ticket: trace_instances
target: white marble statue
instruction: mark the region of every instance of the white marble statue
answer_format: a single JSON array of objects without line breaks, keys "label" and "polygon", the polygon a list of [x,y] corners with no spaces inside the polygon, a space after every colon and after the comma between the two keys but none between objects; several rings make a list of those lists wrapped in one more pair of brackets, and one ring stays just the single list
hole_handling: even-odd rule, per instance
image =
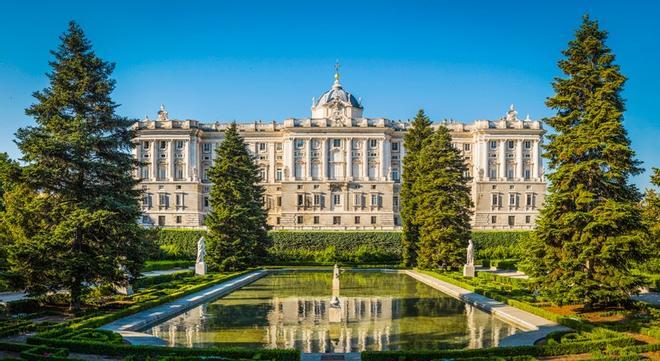
[{"label": "white marble statue", "polygon": [[340,282],[339,278],[340,276],[340,269],[336,263],[333,268],[333,274],[332,285],[333,291],[338,291],[340,288]]},{"label": "white marble statue", "polygon": [[474,265],[474,245],[472,240],[470,239],[468,244],[467,251],[467,264],[470,265]]},{"label": "white marble statue", "polygon": [[206,254],[205,239],[203,236],[198,240],[197,245],[197,254],[196,263],[204,263],[204,261]]},{"label": "white marble statue", "polygon": [[200,275],[206,275],[207,269],[205,262],[204,262],[206,254],[205,239],[202,235],[198,241],[197,246],[197,257],[195,267],[195,274]]}]

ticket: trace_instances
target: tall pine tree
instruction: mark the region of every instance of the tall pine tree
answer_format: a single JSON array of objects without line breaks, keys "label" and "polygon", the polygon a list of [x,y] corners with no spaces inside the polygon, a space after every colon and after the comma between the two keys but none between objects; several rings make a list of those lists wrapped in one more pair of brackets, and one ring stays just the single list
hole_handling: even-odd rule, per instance
[{"label": "tall pine tree", "polygon": [[57,50],[51,52],[55,59],[50,62],[49,86],[33,94],[38,101],[25,111],[35,119],[37,125],[17,130],[16,141],[25,163],[20,175],[21,181],[5,193],[6,223],[14,243],[10,249],[9,260],[12,270],[24,276],[28,293],[37,294],[65,289],[70,292],[72,310],[79,311],[83,290],[90,285],[104,283],[126,284],[127,280],[126,270],[136,276],[146,256],[144,231],[136,222],[141,213],[138,201],[140,195],[133,173],[137,163],[129,152],[132,146],[132,121],[114,114],[118,105],[110,98],[116,84],[110,77],[115,66],[96,56],[89,41],[76,23],[71,22],[67,32],[60,37],[61,43]]},{"label": "tall pine tree", "polygon": [[213,183],[210,194],[210,200],[211,210],[207,216],[205,222],[209,231],[209,239],[208,256],[211,267],[222,271],[243,269],[255,265],[264,260],[270,241],[268,234],[267,212],[262,206],[264,190],[260,183],[260,172],[237,129],[236,123],[232,123],[230,127],[225,130],[224,139],[217,149],[215,162],[209,173],[209,179]]},{"label": "tall pine tree", "polygon": [[640,279],[630,273],[631,266],[645,257],[642,251],[640,232],[642,219],[638,205],[641,197],[637,188],[629,182],[629,177],[641,171],[623,124],[624,102],[620,94],[626,79],[621,73],[611,49],[606,46],[607,33],[599,28],[598,23],[585,16],[581,25],[563,53],[565,57],[557,63],[564,75],[553,82],[555,94],[546,101],[547,107],[556,110],[556,114],[545,121],[557,132],[550,135],[544,156],[549,160],[549,194],[540,216],[528,259],[528,270],[537,281],[541,292],[558,303],[583,303],[586,308],[625,300],[641,286]]},{"label": "tall pine tree", "polygon": [[471,234],[471,219],[472,208],[471,191],[469,185],[470,179],[467,175],[467,168],[461,152],[451,145],[452,138],[448,128],[440,126],[426,142],[417,158],[417,177],[412,190],[417,196],[416,204],[418,208],[415,215],[419,233],[417,262],[419,267],[429,269],[444,269],[460,267],[465,261],[465,249]]},{"label": "tall pine tree", "polygon": [[415,222],[416,218],[415,213],[417,209],[417,197],[413,190],[413,185],[418,178],[417,159],[425,141],[434,133],[431,127],[431,121],[421,108],[411,124],[411,126],[404,137],[404,148],[406,152],[403,161],[402,186],[401,189],[401,202],[402,208],[401,212],[403,231],[403,257],[405,265],[411,267],[417,264],[417,256],[419,232],[418,226]]}]

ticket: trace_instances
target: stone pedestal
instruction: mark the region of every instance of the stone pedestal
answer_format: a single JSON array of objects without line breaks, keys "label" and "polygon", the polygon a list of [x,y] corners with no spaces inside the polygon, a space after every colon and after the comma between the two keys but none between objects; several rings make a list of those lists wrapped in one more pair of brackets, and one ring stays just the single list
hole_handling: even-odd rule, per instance
[{"label": "stone pedestal", "polygon": [[474,265],[470,265],[466,264],[465,263],[463,271],[463,275],[466,277],[475,277],[475,269]]},{"label": "stone pedestal", "polygon": [[120,294],[125,295],[133,295],[133,293],[134,293],[131,285],[126,286],[116,287],[116,291]]},{"label": "stone pedestal", "polygon": [[339,290],[340,288],[340,282],[339,278],[335,277],[333,279],[332,289],[335,290]]},{"label": "stone pedestal", "polygon": [[207,273],[207,267],[205,263],[206,262],[195,263],[195,274],[198,275],[206,275]]}]

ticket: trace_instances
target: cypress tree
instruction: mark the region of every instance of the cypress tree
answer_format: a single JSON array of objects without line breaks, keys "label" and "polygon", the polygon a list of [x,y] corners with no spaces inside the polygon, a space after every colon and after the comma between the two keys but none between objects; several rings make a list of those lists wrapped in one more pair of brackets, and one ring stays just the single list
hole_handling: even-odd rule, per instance
[{"label": "cypress tree", "polygon": [[445,126],[440,126],[432,135],[423,147],[417,159],[417,178],[413,186],[413,191],[417,196],[416,222],[419,232],[418,265],[422,268],[433,269],[437,268],[446,269],[456,268],[465,262],[465,249],[471,234],[470,218],[473,206],[469,184],[470,179],[467,175],[467,168],[461,152],[453,146],[450,132]]},{"label": "cypress tree", "polygon": [[36,126],[19,129],[16,134],[16,141],[25,165],[21,170],[20,181],[4,194],[6,223],[14,243],[8,253],[12,270],[26,278],[26,290],[32,294],[42,294],[48,291],[69,290],[71,299],[71,310],[80,311],[82,294],[88,285],[107,283],[124,284],[128,281],[126,271],[136,276],[146,256],[145,234],[136,222],[141,213],[138,201],[140,195],[133,173],[137,163],[130,154],[133,132],[129,129],[134,121],[115,115],[117,104],[112,101],[111,95],[116,83],[110,77],[115,65],[97,57],[90,42],[76,23],[71,22],[66,33],[60,37],[61,43],[53,53],[54,60],[50,62],[49,86],[33,94],[38,101],[25,111],[36,120]]},{"label": "cypress tree", "polygon": [[404,148],[406,152],[403,161],[403,167],[401,193],[401,213],[403,233],[402,239],[403,245],[403,257],[405,265],[411,267],[416,265],[419,233],[418,227],[415,222],[416,218],[415,214],[417,207],[417,200],[416,195],[413,191],[413,185],[416,181],[418,177],[417,165],[416,161],[424,143],[433,133],[430,119],[421,108],[412,122],[410,127],[404,137]]},{"label": "cypress tree", "polygon": [[545,102],[548,107],[555,110],[556,114],[545,121],[557,132],[550,135],[544,156],[549,160],[549,194],[541,212],[534,238],[529,248],[528,270],[537,281],[541,293],[558,303],[581,303],[587,308],[624,301],[641,286],[641,280],[630,272],[631,266],[645,258],[640,232],[642,228],[639,202],[641,197],[637,188],[629,182],[629,177],[641,172],[623,125],[624,101],[620,94],[626,80],[615,63],[615,54],[606,46],[607,33],[599,28],[598,23],[586,16],[562,55],[566,57],[557,63],[565,76],[556,78],[552,84],[555,94]]},{"label": "cypress tree", "polygon": [[211,267],[223,271],[244,269],[255,265],[264,260],[270,241],[268,234],[267,212],[263,207],[263,201],[264,189],[259,183],[261,179],[259,169],[238,132],[236,123],[232,123],[230,127],[225,130],[225,136],[223,141],[217,149],[215,162],[209,172],[209,178],[213,185],[210,194],[210,200],[211,210],[207,216],[205,222],[209,231],[209,239],[208,256]]}]

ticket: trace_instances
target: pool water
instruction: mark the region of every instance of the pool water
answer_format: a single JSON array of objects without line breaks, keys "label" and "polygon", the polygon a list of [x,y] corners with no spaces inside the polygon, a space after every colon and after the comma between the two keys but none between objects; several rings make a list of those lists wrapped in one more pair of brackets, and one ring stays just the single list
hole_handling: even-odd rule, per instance
[{"label": "pool water", "polygon": [[195,347],[230,346],[277,348],[296,348],[304,352],[354,352],[368,350],[399,350],[453,348],[476,348],[497,346],[500,340],[517,332],[516,327],[434,289],[404,274],[389,272],[344,272],[341,276],[338,307],[331,306],[332,291],[332,272],[299,272],[273,273],[218,299],[199,306],[144,331],[166,340],[169,345]]}]

